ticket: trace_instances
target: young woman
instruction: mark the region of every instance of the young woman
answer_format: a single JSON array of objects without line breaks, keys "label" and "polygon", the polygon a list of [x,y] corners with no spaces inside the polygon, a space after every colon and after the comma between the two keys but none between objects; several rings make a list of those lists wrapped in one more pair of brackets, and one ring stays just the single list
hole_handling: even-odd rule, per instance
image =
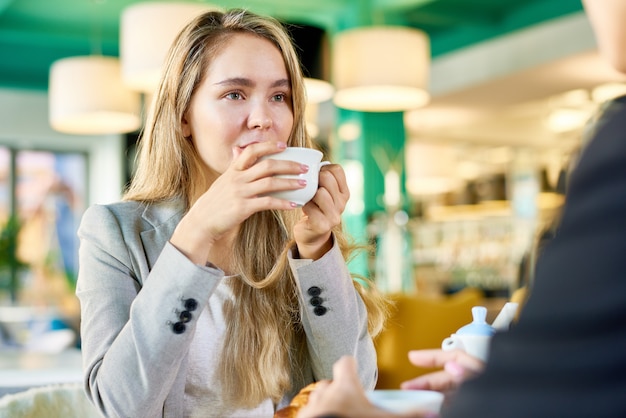
[{"label": "young woman", "polygon": [[308,168],[292,161],[258,160],[263,156],[281,152],[287,146],[312,147],[304,122],[305,91],[298,59],[287,33],[277,21],[240,10],[202,14],[182,31],[173,44],[140,143],[136,172],[122,203],[92,206],[85,212],[80,229],[80,269],[77,287],[82,316],[81,334],[87,392],[94,404],[107,416],[134,417],[270,417],[307,383],[332,377],[332,363],[347,353],[358,358],[358,374],[364,387],[373,388],[376,378],[376,356],[372,341],[384,318],[384,302],[372,289],[366,290],[352,279],[345,262],[353,249],[342,229],[341,216],[349,196],[345,175],[339,164],[323,167],[316,196],[301,208],[288,201],[266,196],[271,192],[305,187],[299,180],[278,178],[274,175],[304,173]]}]

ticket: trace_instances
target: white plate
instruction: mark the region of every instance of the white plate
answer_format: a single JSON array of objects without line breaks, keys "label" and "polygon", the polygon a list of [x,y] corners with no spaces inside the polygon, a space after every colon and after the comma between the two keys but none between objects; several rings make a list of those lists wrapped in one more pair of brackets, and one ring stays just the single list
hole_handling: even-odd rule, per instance
[{"label": "white plate", "polygon": [[403,413],[415,411],[430,412],[439,413],[445,396],[441,392],[421,390],[373,390],[365,393],[370,402],[381,409],[396,413]]}]

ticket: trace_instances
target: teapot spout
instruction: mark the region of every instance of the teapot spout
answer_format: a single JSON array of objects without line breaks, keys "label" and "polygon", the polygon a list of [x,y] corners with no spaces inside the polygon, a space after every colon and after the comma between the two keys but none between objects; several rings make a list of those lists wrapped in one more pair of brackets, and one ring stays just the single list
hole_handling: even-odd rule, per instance
[{"label": "teapot spout", "polygon": [[494,320],[492,324],[493,328],[497,331],[501,331],[508,330],[510,324],[515,317],[518,309],[518,303],[514,302],[507,302],[502,308],[498,315]]}]

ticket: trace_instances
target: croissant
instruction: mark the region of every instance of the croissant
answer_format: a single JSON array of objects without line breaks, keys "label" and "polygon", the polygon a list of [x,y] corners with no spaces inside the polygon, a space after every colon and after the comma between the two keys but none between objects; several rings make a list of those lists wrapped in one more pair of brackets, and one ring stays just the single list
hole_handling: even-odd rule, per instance
[{"label": "croissant", "polygon": [[275,412],[274,418],[296,418],[297,415],[300,409],[307,404],[310,394],[315,388],[319,382],[315,382],[308,385],[301,389],[298,393],[291,401],[289,405]]}]

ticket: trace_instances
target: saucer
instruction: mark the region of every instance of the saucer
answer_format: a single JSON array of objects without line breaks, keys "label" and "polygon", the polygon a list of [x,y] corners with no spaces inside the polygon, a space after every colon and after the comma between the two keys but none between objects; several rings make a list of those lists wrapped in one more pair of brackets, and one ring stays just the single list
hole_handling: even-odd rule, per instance
[{"label": "saucer", "polygon": [[445,396],[440,392],[423,390],[372,390],[365,393],[370,402],[379,408],[390,412],[399,413],[403,413],[417,411],[439,413]]}]

